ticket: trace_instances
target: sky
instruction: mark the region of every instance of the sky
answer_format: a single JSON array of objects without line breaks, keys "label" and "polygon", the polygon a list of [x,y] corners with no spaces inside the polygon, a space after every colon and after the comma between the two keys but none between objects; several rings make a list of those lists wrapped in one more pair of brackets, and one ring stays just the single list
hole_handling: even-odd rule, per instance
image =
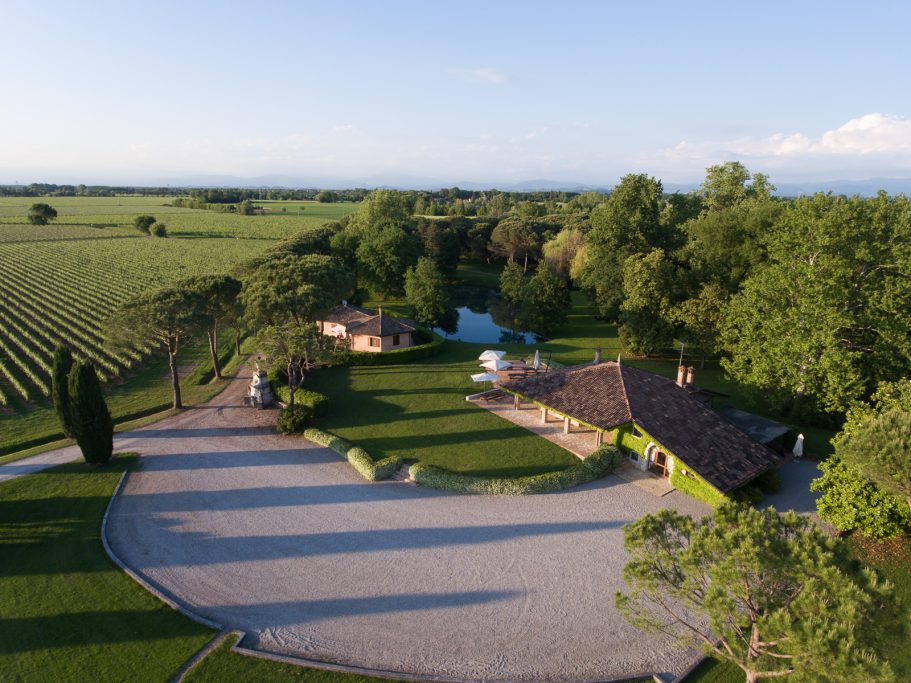
[{"label": "sky", "polygon": [[911,177],[910,2],[862,2],[399,2],[45,2],[0,0],[4,39],[0,43],[0,182],[158,183],[213,176],[280,176],[329,182],[371,179],[381,183],[507,183],[539,178],[609,187],[626,173],[649,173],[668,182],[699,182],[707,165],[735,159],[780,181]]}]

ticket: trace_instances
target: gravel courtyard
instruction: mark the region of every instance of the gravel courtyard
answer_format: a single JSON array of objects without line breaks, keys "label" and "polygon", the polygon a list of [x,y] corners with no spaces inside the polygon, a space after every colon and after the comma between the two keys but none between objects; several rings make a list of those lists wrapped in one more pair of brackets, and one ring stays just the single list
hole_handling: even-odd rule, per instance
[{"label": "gravel courtyard", "polygon": [[395,482],[366,484],[337,454],[304,441],[270,433],[274,412],[240,407],[240,398],[248,378],[239,378],[212,403],[146,428],[118,436],[117,449],[138,450],[144,457],[113,504],[107,532],[114,551],[132,568],[187,607],[210,619],[248,632],[246,644],[260,649],[368,668],[463,679],[558,680],[600,679],[644,672],[680,672],[694,656],[655,636],[648,636],[629,627],[612,606],[614,591],[623,588],[622,524],[670,504],[687,513],[703,514],[708,508],[676,491],[659,499],[613,476],[566,493],[526,497],[492,497],[449,494]]}]

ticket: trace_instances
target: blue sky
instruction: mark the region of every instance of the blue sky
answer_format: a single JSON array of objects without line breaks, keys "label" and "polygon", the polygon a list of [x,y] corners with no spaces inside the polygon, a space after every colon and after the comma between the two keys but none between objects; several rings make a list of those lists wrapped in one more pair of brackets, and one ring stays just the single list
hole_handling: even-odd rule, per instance
[{"label": "blue sky", "polygon": [[531,2],[197,3],[44,3],[0,1],[5,36],[0,46],[0,181],[143,182],[217,174],[245,177],[269,175],[346,180],[368,178],[506,182],[542,178],[608,185],[627,172],[648,172],[671,182],[699,181],[706,165],[736,158],[780,181],[911,176],[910,3],[766,2],[535,3]]}]

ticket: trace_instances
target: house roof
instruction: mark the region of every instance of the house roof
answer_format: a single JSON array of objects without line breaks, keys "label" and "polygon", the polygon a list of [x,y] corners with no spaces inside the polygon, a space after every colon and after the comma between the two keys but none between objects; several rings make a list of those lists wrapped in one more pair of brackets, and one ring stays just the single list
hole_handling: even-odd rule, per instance
[{"label": "house roof", "polygon": [[324,322],[340,324],[346,326],[352,322],[376,315],[376,311],[371,310],[354,306],[346,302],[331,310],[324,318]]},{"label": "house roof", "polygon": [[368,318],[350,323],[347,327],[347,332],[354,335],[387,336],[407,333],[415,330],[414,326],[405,320],[386,315],[375,315]]},{"label": "house roof", "polygon": [[721,492],[728,492],[782,461],[783,457],[751,438],[674,381],[639,369],[609,361],[604,363],[574,366],[504,383],[501,387],[600,429],[609,430],[630,422],[635,423]]}]

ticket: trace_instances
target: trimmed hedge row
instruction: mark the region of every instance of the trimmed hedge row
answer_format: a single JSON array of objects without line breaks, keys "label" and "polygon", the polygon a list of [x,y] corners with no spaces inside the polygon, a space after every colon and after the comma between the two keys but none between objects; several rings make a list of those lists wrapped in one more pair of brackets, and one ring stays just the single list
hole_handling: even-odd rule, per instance
[{"label": "trimmed hedge row", "polygon": [[[324,417],[328,415],[329,403],[328,397],[321,393],[304,389],[298,389],[295,393],[295,405],[302,405],[309,408],[313,417]],[[279,401],[287,404],[290,399],[290,388],[285,384],[280,384],[272,383],[273,392],[274,392]]]},{"label": "trimmed hedge row", "polygon": [[433,338],[430,342],[406,348],[389,351],[379,352],[345,351],[336,351],[331,354],[331,365],[348,367],[353,366],[367,366],[396,365],[432,356],[439,352],[445,340],[437,334],[432,333]]},{"label": "trimmed hedge row", "polygon": [[402,467],[402,459],[397,456],[391,456],[375,462],[367,451],[362,448],[355,446],[343,438],[322,430],[312,428],[304,431],[304,437],[308,440],[331,449],[345,457],[358,473],[370,481],[378,481],[388,478]]},{"label": "trimmed hedge row", "polygon": [[458,473],[418,462],[408,469],[412,479],[419,484],[435,488],[464,493],[503,495],[525,495],[552,492],[570,488],[595,480],[613,472],[623,460],[623,456],[614,445],[605,444],[576,464],[562,470],[536,475],[512,478],[504,477],[485,477]]}]

